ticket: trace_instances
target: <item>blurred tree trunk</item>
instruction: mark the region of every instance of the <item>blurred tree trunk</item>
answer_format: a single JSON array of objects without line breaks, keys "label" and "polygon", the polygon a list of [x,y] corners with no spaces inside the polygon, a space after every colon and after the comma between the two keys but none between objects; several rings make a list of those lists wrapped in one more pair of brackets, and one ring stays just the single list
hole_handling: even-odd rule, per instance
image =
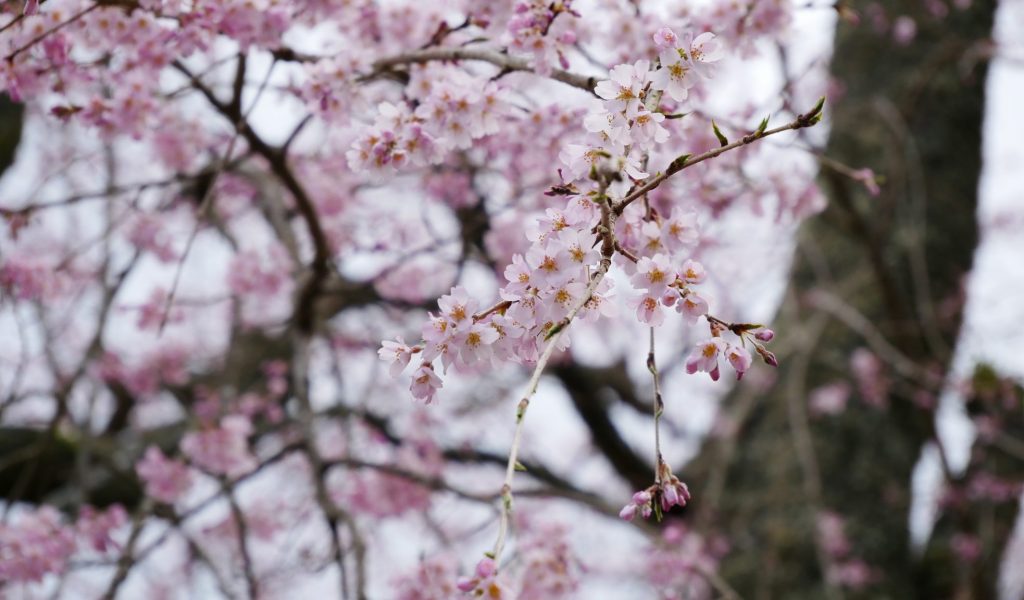
[{"label": "blurred tree trunk", "polygon": [[[740,387],[722,406],[738,426],[733,438],[710,439],[686,474],[696,492],[693,505],[699,526],[727,532],[733,545],[721,574],[746,598],[986,598],[995,597],[995,574],[1002,548],[986,550],[988,578],[955,571],[952,553],[915,550],[910,545],[908,518],[912,498],[911,475],[924,447],[936,438],[932,411],[961,326],[962,286],[978,240],[976,217],[986,65],[974,57],[979,44],[991,38],[995,0],[976,0],[966,10],[951,9],[945,18],[932,17],[921,0],[883,2],[890,20],[905,14],[917,21],[917,36],[903,45],[876,31],[867,1],[852,7],[862,16],[861,26],[839,25],[832,70],[845,92],[831,108],[832,132],[825,156],[854,167],[870,166],[885,177],[881,195],[872,198],[864,186],[833,169],[823,168],[823,187],[830,200],[826,211],[803,226],[787,298],[777,321],[777,348],[785,353],[774,385],[764,394]],[[863,560],[871,569],[869,583],[858,589],[828,583],[828,573],[837,563],[816,539],[816,520],[823,510],[842,514],[852,546],[846,558]],[[853,390],[844,413],[814,417],[808,413],[808,391],[833,382],[845,382]],[[870,367],[866,347],[883,364],[876,374],[867,369],[859,386],[851,368],[853,357]],[[1016,510],[1002,512],[996,530],[1010,531]],[[930,544],[949,546],[950,528],[940,527]]]},{"label": "blurred tree trunk", "polygon": [[0,177],[13,164],[16,151],[21,138],[23,121],[24,106],[11,100],[6,94],[0,93]]}]

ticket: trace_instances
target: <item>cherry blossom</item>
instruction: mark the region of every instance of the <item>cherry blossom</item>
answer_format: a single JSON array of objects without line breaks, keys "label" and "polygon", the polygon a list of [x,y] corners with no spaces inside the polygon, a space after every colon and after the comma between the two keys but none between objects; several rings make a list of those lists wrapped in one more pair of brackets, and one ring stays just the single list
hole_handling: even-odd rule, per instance
[{"label": "cherry blossom", "polygon": [[381,360],[391,363],[389,369],[392,377],[398,376],[410,362],[413,352],[411,348],[405,344],[401,336],[394,342],[386,340],[382,342],[382,348],[377,351]]},{"label": "cherry blossom", "polygon": [[248,436],[252,431],[252,426],[249,420],[239,415],[230,415],[221,419],[217,425],[200,431],[193,431],[186,434],[181,443],[182,452],[198,467],[213,474],[236,477],[254,469],[257,463],[248,446]]},{"label": "cherry blossom", "polygon": [[20,514],[9,523],[0,524],[0,580],[16,582],[39,582],[47,574],[61,571],[74,551],[74,533],[61,523],[60,513],[48,506],[33,512]]},{"label": "cherry blossom", "polygon": [[637,264],[636,273],[630,281],[636,289],[646,289],[648,294],[652,296],[660,296],[667,290],[669,285],[675,281],[676,275],[670,264],[668,255],[656,254],[653,258],[645,257],[641,258]]},{"label": "cherry blossom", "polygon": [[181,462],[167,458],[158,447],[150,446],[143,457],[135,466],[136,472],[141,480],[145,483],[145,490],[147,495],[159,501],[170,504],[174,503],[186,493],[192,484],[192,477],[187,467]]},{"label": "cherry blossom", "polygon": [[415,398],[428,404],[431,403],[435,394],[442,386],[442,382],[428,363],[423,363],[415,372],[412,377],[412,384],[410,390]]},{"label": "cherry blossom", "polygon": [[640,60],[631,65],[625,64],[616,66],[610,70],[609,79],[599,82],[595,88],[595,93],[606,101],[606,108],[611,112],[622,112],[628,120],[635,118],[643,108],[644,91],[647,81],[650,65],[649,61]]},{"label": "cherry blossom", "polygon": [[741,379],[744,373],[748,370],[752,363],[752,358],[749,352],[741,346],[730,345],[725,353],[726,358],[737,374],[737,379]]},{"label": "cherry blossom", "polygon": [[728,349],[728,343],[719,338],[710,338],[696,344],[696,348],[686,362],[686,369],[688,373],[705,372],[709,373],[712,379],[717,381],[719,377],[719,372],[718,361],[719,355],[725,353]]}]

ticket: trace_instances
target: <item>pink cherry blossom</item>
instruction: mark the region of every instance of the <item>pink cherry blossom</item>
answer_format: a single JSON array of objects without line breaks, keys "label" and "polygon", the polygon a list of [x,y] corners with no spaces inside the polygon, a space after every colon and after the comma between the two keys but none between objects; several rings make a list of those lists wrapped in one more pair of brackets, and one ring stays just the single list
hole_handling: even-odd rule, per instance
[{"label": "pink cherry blossom", "polygon": [[595,93],[600,97],[606,100],[606,108],[611,112],[620,112],[630,119],[636,117],[643,105],[642,92],[647,83],[648,74],[650,65],[649,61],[640,60],[631,65],[623,64],[612,68],[609,79],[599,82],[595,88]]},{"label": "pink cherry blossom", "polygon": [[684,283],[689,284],[700,284],[706,279],[706,272],[702,264],[696,261],[688,259],[684,263],[680,275]]},{"label": "pink cherry blossom", "polygon": [[194,465],[213,474],[231,477],[237,477],[252,470],[258,463],[249,449],[248,437],[252,430],[252,425],[246,417],[239,415],[229,415],[221,419],[220,423],[213,427],[204,430],[188,432],[181,441],[181,450]]},{"label": "pink cherry blossom", "polygon": [[662,124],[666,118],[663,114],[656,112],[650,112],[646,110],[641,110],[636,116],[630,129],[631,135],[631,140],[641,144],[660,144],[666,142],[669,138],[669,132]]},{"label": "pink cherry blossom", "polygon": [[568,167],[568,171],[574,180],[586,177],[600,162],[604,156],[610,156],[610,152],[599,146],[594,145],[574,144],[568,144],[559,156],[560,160]]},{"label": "pink cherry blossom", "polygon": [[724,55],[724,50],[720,42],[713,33],[705,32],[694,37],[688,32],[686,36],[686,44],[689,48],[689,56],[694,69],[705,78],[711,78],[713,74],[713,63],[720,61]]},{"label": "pink cherry blossom", "polygon": [[695,292],[691,291],[687,291],[687,293],[675,304],[676,310],[685,316],[689,323],[693,324],[701,317],[707,314],[709,309],[709,305],[705,299]]},{"label": "pink cherry blossom", "polygon": [[686,51],[678,48],[666,48],[659,54],[660,66],[651,76],[651,82],[654,89],[664,91],[674,100],[678,102],[684,101],[688,98],[690,89],[696,84],[697,76],[693,71],[693,66]]},{"label": "pink cherry blossom", "polygon": [[452,289],[450,294],[441,297],[438,301],[438,306],[442,315],[450,321],[452,325],[457,327],[466,325],[479,307],[479,302],[470,296],[467,290],[461,286],[457,286]]},{"label": "pink cherry blossom", "polygon": [[410,362],[413,351],[410,347],[406,345],[402,337],[398,337],[395,342],[386,340],[382,342],[382,346],[378,351],[379,358],[384,361],[390,363],[389,371],[392,377],[398,376]]},{"label": "pink cherry blossom", "polygon": [[491,345],[499,339],[500,335],[498,331],[488,323],[482,323],[478,322],[471,325],[468,330],[458,336],[457,340],[459,356],[465,364],[471,364],[477,362],[489,360],[493,352]]},{"label": "pink cherry blossom", "polygon": [[526,261],[533,271],[531,279],[536,281],[539,286],[556,286],[566,281],[572,276],[575,266],[567,248],[559,241],[551,241],[543,247],[534,246],[526,253]]},{"label": "pink cherry blossom", "polygon": [[180,461],[168,459],[158,447],[150,446],[141,460],[137,462],[135,468],[136,472],[145,485],[145,491],[147,495],[161,502],[173,504],[188,491],[192,483],[192,479],[189,469]]},{"label": "pink cherry blossom", "polygon": [[432,402],[435,394],[442,386],[442,381],[436,374],[431,365],[427,363],[423,363],[414,373],[412,377],[412,383],[410,390],[414,398],[422,401],[427,404]]},{"label": "pink cherry blossom", "polygon": [[75,549],[73,532],[61,523],[60,513],[49,505],[30,512],[22,512],[8,522],[0,524],[0,581],[22,583],[42,581],[45,575],[62,571]]},{"label": "pink cherry blossom", "polygon": [[634,310],[639,321],[655,328],[664,322],[664,316],[661,303],[659,297],[653,297],[647,294],[643,294],[628,301],[630,308]]},{"label": "pink cherry blossom", "polygon": [[667,248],[672,252],[677,252],[683,249],[695,246],[699,240],[699,230],[697,213],[693,211],[686,211],[677,207],[672,209],[670,217],[663,222],[661,235]]},{"label": "pink cherry blossom", "polygon": [[688,373],[693,374],[699,371],[709,373],[712,379],[717,381],[719,377],[718,359],[719,355],[725,353],[728,349],[728,345],[726,341],[717,337],[713,337],[697,343],[694,351],[686,361],[686,369]]},{"label": "pink cherry blossom", "polygon": [[725,354],[726,358],[730,364],[735,370],[737,374],[737,379],[741,379],[744,373],[748,370],[752,363],[752,356],[744,347],[730,344]]},{"label": "pink cherry blossom", "polygon": [[121,549],[120,545],[111,537],[114,530],[120,528],[128,522],[128,514],[123,506],[115,504],[104,511],[98,511],[90,506],[83,507],[79,514],[75,527],[78,535],[82,537],[88,546],[94,551],[103,553],[111,549]]},{"label": "pink cherry blossom", "polygon": [[664,294],[668,286],[676,280],[676,274],[667,255],[663,254],[656,254],[653,258],[647,257],[641,258],[637,264],[637,272],[630,280],[633,286],[638,289],[645,289],[650,296],[660,296]]}]

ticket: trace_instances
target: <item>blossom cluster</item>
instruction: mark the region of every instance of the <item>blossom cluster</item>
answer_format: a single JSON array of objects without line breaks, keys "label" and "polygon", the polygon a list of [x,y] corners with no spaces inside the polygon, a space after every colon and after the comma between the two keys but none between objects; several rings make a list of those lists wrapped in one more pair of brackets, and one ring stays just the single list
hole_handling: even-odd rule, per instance
[{"label": "blossom cluster", "polygon": [[[686,362],[687,373],[707,372],[713,380],[717,381],[720,376],[718,361],[723,356],[737,374],[737,379],[741,379],[743,375],[750,367],[754,358],[746,348],[746,343],[750,342],[755,350],[768,365],[777,366],[777,360],[772,352],[766,349],[763,343],[771,341],[775,332],[759,325],[751,325],[743,324],[727,326],[715,321],[711,321],[712,337],[698,342],[693,352]],[[740,344],[730,343],[720,335],[727,328],[732,330],[740,340]]]},{"label": "blossom cluster", "polygon": [[663,463],[659,468],[661,475],[655,483],[647,488],[634,493],[631,501],[620,510],[619,517],[627,521],[632,521],[638,514],[645,520],[655,513],[660,521],[662,514],[669,511],[675,506],[685,507],[692,497],[686,484],[673,474],[667,464]]},{"label": "blossom cluster", "polygon": [[[572,8],[573,0],[552,3],[541,0],[519,0],[514,7],[514,13],[507,23],[505,41],[511,50],[530,55],[535,69],[542,74],[550,73],[553,64],[558,63],[564,70],[570,67],[565,53],[566,48],[574,45],[578,37],[569,24],[569,16],[579,16]],[[567,17],[559,18],[560,14]]]},{"label": "blossom cluster", "polygon": [[405,101],[380,103],[375,123],[356,138],[347,154],[348,163],[352,171],[382,174],[401,170],[407,166],[424,166],[440,162],[453,149],[468,149],[475,140],[498,132],[503,119],[509,109],[504,97],[505,93],[499,83],[482,81],[461,70],[431,67],[419,70],[410,83],[410,89],[416,92],[414,109]]},{"label": "blossom cluster", "polygon": [[139,478],[144,484],[144,490],[147,496],[164,503],[173,504],[189,490],[192,484],[192,476],[188,467],[181,461],[168,458],[158,447],[152,446],[146,450],[143,459],[136,464],[136,472]]},{"label": "blossom cluster", "polygon": [[102,511],[89,506],[82,507],[77,519],[71,523],[65,523],[60,512],[49,506],[44,506],[25,512],[21,512],[0,525],[0,582],[26,583],[42,581],[46,575],[63,571],[72,557],[79,551],[102,553],[121,548],[112,537],[115,531],[128,522],[126,509],[119,505],[114,505]]},{"label": "blossom cluster", "polygon": [[51,507],[43,507],[33,513],[22,515],[9,524],[0,524],[0,581],[40,581],[46,574],[62,570],[67,561],[74,552],[74,536],[72,531],[64,527],[59,513]]},{"label": "blossom cluster", "polygon": [[728,550],[727,544],[719,538],[707,537],[679,522],[673,522],[664,528],[661,538],[645,552],[639,554],[642,558],[642,564],[638,566],[646,573],[648,582],[659,590],[658,598],[670,599],[687,598],[714,598],[713,588],[708,580],[707,574],[718,571],[718,563]]},{"label": "blossom cluster", "polygon": [[669,131],[662,125],[666,118],[657,108],[662,92],[679,102],[687,100],[688,92],[702,78],[712,78],[715,63],[721,59],[722,51],[713,34],[704,33],[694,38],[688,34],[686,43],[680,45],[678,38],[669,28],[662,28],[653,37],[661,50],[657,69],[652,70],[650,61],[642,60],[613,67],[607,80],[599,81],[594,92],[604,100],[602,108],[587,116],[584,125],[591,134],[584,144],[569,144],[562,156],[574,180],[588,177],[592,169],[599,167],[622,171],[635,181],[648,177],[641,164],[653,146],[668,141]]},{"label": "blossom cluster", "polygon": [[[710,32],[682,42],[670,29],[662,28],[653,38],[662,51],[658,68],[652,71],[648,60],[613,67],[609,79],[597,83],[595,93],[603,100],[601,108],[584,118],[588,136],[584,144],[567,144],[560,156],[566,168],[563,189],[571,198],[563,210],[549,209],[526,234],[531,244],[525,254],[515,254],[504,273],[507,284],[499,290],[500,302],[487,311],[459,285],[437,302],[440,310],[422,327],[422,344],[408,345],[402,340],[383,342],[379,358],[391,363],[392,376],[400,373],[419,355],[411,386],[412,396],[430,403],[441,383],[433,362],[439,358],[445,371],[454,363],[464,366],[496,360],[530,363],[538,358],[539,341],[551,334],[577,305],[584,321],[611,314],[611,280],[591,286],[603,254],[597,249],[612,246],[611,235],[629,260],[621,262],[638,294],[628,298],[640,321],[654,327],[664,322],[662,307],[673,307],[693,322],[708,312],[708,302],[693,288],[705,280],[705,268],[686,253],[700,240],[696,213],[675,208],[666,219],[634,204],[618,220],[615,231],[598,235],[602,211],[608,212],[613,195],[625,193],[621,185],[599,190],[597,171],[614,173],[621,182],[643,180],[649,176],[642,169],[650,150],[670,137],[656,103],[662,91],[681,101],[698,77],[710,77],[722,51]],[[486,133],[486,107],[497,102],[482,102],[469,90],[442,81],[429,84],[425,101],[412,112],[406,106],[382,105],[376,130],[358,139],[348,157],[351,163],[379,169],[401,166],[440,140],[436,127],[454,112],[470,112],[450,121],[474,124],[472,128],[446,132],[456,147]],[[740,374],[749,366],[750,356],[744,349],[715,345],[715,355],[706,354],[694,368],[710,372],[717,380],[717,354],[719,347]]]},{"label": "blossom cluster", "polygon": [[229,415],[224,417],[214,426],[198,431],[191,431],[186,434],[180,444],[183,453],[198,467],[213,474],[234,477],[247,473],[257,466],[257,461],[248,448],[248,436],[252,430],[252,423],[242,415]]},{"label": "blossom cluster", "polygon": [[408,347],[400,338],[397,342],[385,341],[379,352],[381,359],[390,362],[392,375],[400,374],[415,354],[420,356],[420,364],[414,373],[411,390],[415,398],[430,402],[441,383],[432,363],[439,358],[445,372],[453,364],[468,366],[478,363],[489,364],[496,360],[529,363],[537,361],[540,342],[580,303],[586,304],[579,314],[583,320],[593,320],[609,311],[610,280],[604,280],[591,291],[590,282],[600,255],[594,248],[596,237],[591,231],[584,208],[577,212],[550,210],[533,233],[534,243],[525,256],[516,254],[504,273],[508,284],[499,291],[502,299],[494,308],[481,311],[479,302],[470,296],[465,288],[458,286],[438,300],[439,314],[432,315],[422,329],[423,344]]}]

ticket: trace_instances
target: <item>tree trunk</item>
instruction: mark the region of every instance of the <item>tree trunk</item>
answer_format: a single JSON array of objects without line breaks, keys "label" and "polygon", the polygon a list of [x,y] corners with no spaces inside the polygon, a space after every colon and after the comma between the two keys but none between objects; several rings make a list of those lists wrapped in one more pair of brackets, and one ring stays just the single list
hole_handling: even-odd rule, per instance
[{"label": "tree trunk", "polygon": [[[734,439],[710,439],[688,471],[699,524],[729,533],[733,545],[722,574],[745,598],[871,597],[876,598],[952,598],[963,588],[956,578],[925,585],[921,578],[936,574],[910,545],[908,518],[912,494],[910,477],[924,445],[935,438],[933,407],[961,327],[962,281],[970,267],[978,236],[976,219],[986,64],[972,61],[972,51],[990,36],[995,8],[993,0],[974,1],[967,10],[952,9],[943,20],[933,17],[919,0],[885,2],[890,18],[906,14],[916,19],[917,36],[903,45],[876,31],[867,2],[854,7],[862,16],[861,26],[839,25],[832,70],[845,89],[842,97],[831,107],[832,133],[825,156],[847,165],[872,167],[885,178],[881,195],[872,198],[864,186],[832,169],[823,171],[823,186],[831,201],[826,211],[803,226],[788,295],[777,324],[777,348],[789,348],[773,388],[749,402],[741,389],[722,405],[740,424]],[[853,391],[844,413],[812,417],[807,410],[808,391],[833,382],[846,382]],[[824,509],[843,515],[852,550],[839,559],[816,539],[816,520]],[[862,559],[871,570],[864,585],[842,586],[829,574],[839,562]],[[863,367],[860,383],[850,374],[854,355]],[[701,499],[700,489],[717,484],[723,492]],[[871,373],[871,355],[881,360],[881,370]]]}]

